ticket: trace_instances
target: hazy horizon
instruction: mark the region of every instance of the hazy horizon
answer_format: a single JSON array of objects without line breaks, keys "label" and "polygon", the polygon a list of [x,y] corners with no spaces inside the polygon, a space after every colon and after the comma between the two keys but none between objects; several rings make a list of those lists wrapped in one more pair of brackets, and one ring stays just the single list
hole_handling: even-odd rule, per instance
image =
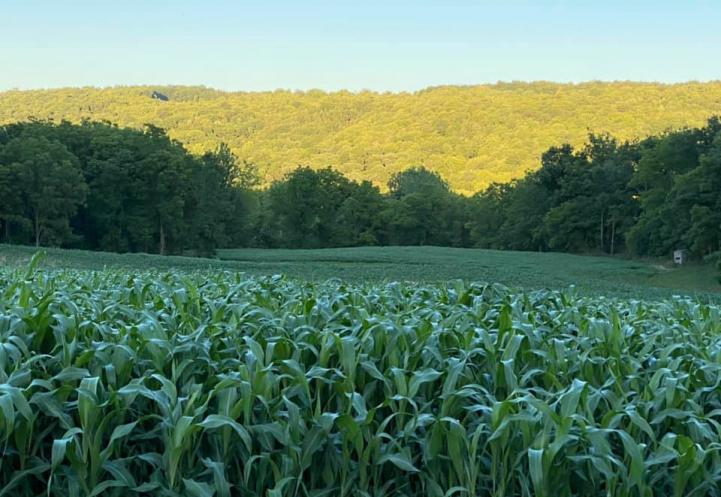
[{"label": "hazy horizon", "polygon": [[701,85],[721,82],[721,78],[704,80],[687,80],[670,82],[647,80],[593,80],[571,81],[537,80],[502,80],[498,81],[461,84],[445,83],[436,84],[410,90],[405,89],[393,90],[380,90],[369,88],[350,89],[346,88],[331,89],[314,87],[302,88],[280,87],[261,90],[251,90],[240,88],[230,89],[214,87],[206,84],[146,83],[128,84],[116,84],[100,86],[96,85],[61,86],[45,87],[16,87],[0,89],[0,93],[18,91],[22,92],[89,89],[98,90],[128,88],[200,88],[225,93],[266,93],[281,92],[304,93],[316,92],[331,93],[340,93],[344,92],[356,94],[367,92],[381,94],[387,93],[391,94],[416,93],[439,88],[470,88],[482,86],[487,87],[506,85],[528,85],[543,84],[573,86],[580,86],[594,84],[610,84],[651,85],[673,86],[697,84]]}]

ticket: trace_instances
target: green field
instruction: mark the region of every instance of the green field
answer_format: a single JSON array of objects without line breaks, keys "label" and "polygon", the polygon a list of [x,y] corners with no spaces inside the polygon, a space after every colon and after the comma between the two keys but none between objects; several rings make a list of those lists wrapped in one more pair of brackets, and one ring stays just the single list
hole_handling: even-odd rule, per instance
[{"label": "green field", "polygon": [[[458,279],[502,284],[511,287],[529,289],[565,289],[573,285],[581,294],[655,298],[681,294],[717,297],[721,289],[713,268],[700,264],[692,264],[679,268],[653,261],[642,261],[552,253],[519,252],[431,247],[367,247],[355,248],[308,250],[282,250],[252,249],[220,250],[216,259],[181,257],[164,257],[140,254],[119,254],[53,249],[47,249],[46,266],[85,269],[101,269],[105,267],[117,267],[141,270],[224,270],[255,275],[283,274],[292,278],[317,281],[338,278],[349,281],[367,281],[374,282],[397,281],[436,282]],[[35,248],[0,245],[0,261],[7,265],[24,265],[35,252]]]},{"label": "green field", "polygon": [[[720,497],[721,489],[721,307],[685,298],[651,301],[583,296],[546,290],[524,292],[477,283],[311,283],[275,277],[249,277],[228,272],[137,272],[126,270],[33,269],[33,264],[0,272],[0,497],[128,497],[458,497],[479,495],[493,497]],[[308,264],[319,268],[323,264],[307,252]],[[599,267],[628,267],[614,260]]]},{"label": "green field", "polygon": [[633,261],[616,258],[428,247],[396,247],[311,250],[223,250],[213,259],[48,249],[37,257],[35,248],[0,245],[0,497],[123,497],[129,495],[156,497],[447,497],[484,494],[493,497],[576,497],[721,496],[721,297],[710,269],[699,264],[670,269],[656,261]]}]

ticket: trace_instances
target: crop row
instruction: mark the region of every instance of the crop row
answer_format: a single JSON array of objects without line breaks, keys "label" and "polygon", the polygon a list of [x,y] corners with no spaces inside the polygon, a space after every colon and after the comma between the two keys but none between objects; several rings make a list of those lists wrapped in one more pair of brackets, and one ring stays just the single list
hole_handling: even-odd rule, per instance
[{"label": "crop row", "polygon": [[721,317],[719,307],[682,299],[654,302],[589,298],[549,291],[517,292],[495,286],[456,282],[445,285],[351,285],[336,281],[312,285],[279,278],[248,278],[233,274],[34,271],[0,272],[0,496],[68,496],[384,496],[712,496],[721,494]]}]

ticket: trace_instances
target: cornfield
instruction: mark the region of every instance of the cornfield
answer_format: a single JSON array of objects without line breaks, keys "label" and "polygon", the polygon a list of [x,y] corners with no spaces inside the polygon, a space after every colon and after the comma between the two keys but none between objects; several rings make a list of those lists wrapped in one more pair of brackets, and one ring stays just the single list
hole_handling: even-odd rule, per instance
[{"label": "cornfield", "polygon": [[277,277],[249,277],[228,273],[40,270],[33,267],[0,273],[0,497],[40,496],[327,496],[495,496],[721,496],[721,309],[680,297],[657,302],[581,297],[570,291],[515,292],[499,286],[453,282],[444,285],[304,283]]}]

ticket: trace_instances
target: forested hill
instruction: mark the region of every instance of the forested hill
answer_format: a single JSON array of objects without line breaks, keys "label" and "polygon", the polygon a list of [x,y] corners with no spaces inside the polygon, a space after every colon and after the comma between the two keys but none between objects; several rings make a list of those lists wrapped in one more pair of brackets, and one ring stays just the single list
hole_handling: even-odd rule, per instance
[{"label": "forested hill", "polygon": [[575,85],[540,82],[454,87],[437,87],[413,93],[290,92],[230,93],[199,87],[122,87],[102,89],[91,88],[0,92],[0,124],[31,118],[78,121],[83,118],[112,121],[122,126],[141,127],[147,122],[168,129],[170,136],[183,142],[191,152],[202,153],[225,141],[240,159],[256,163],[266,183],[301,165],[336,168],[353,180],[368,179],[384,187],[391,174],[421,164],[441,174],[457,192],[472,193],[494,181],[505,182],[539,166],[540,154],[551,146],[566,142],[580,147],[591,132],[607,132],[621,140],[645,137],[672,128],[703,125],[708,116],[721,114],[721,82],[666,85],[628,82],[608,83],[593,82]]}]

